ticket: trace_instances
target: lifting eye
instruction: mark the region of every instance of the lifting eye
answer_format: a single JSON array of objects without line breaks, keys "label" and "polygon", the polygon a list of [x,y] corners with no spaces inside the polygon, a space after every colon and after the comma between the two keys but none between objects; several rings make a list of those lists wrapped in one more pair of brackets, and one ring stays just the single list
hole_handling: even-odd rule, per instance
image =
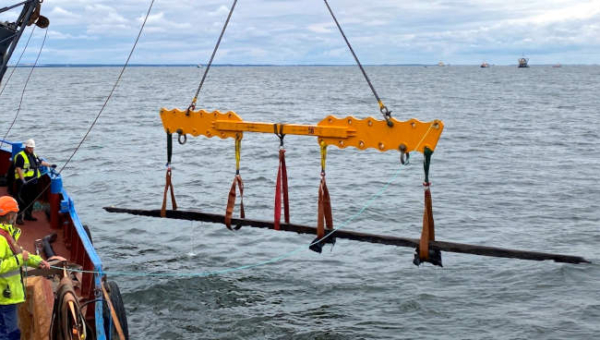
[{"label": "lifting eye", "polygon": [[178,136],[178,142],[180,145],[184,145],[187,141],[187,135],[185,134],[179,133]]}]

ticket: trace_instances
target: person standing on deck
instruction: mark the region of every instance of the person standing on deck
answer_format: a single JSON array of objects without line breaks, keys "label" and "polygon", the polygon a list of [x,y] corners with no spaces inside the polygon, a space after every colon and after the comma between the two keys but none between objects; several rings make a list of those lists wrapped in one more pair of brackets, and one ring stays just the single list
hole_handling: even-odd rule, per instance
[{"label": "person standing on deck", "polygon": [[22,274],[22,268],[24,265],[46,269],[50,269],[49,264],[37,255],[31,255],[27,251],[20,248],[17,242],[21,234],[21,230],[12,226],[15,220],[19,211],[18,204],[15,199],[9,196],[0,197],[0,339],[15,340],[20,340],[20,330],[18,326],[17,304],[25,302],[24,285]]},{"label": "person standing on deck", "polygon": [[38,195],[37,188],[37,179],[42,176],[39,170],[39,165],[46,166],[56,167],[56,165],[52,165],[42,160],[34,153],[35,143],[33,139],[30,139],[25,142],[25,149],[16,155],[14,159],[15,177],[17,187],[14,196],[18,201],[21,212],[16,220],[17,224],[24,224],[23,219],[33,221],[38,220],[32,214],[34,201]]}]

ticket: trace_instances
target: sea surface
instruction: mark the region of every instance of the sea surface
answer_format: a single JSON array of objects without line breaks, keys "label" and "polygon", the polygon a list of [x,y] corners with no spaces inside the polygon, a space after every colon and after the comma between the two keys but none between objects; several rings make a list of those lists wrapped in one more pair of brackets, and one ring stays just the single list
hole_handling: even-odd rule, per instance
[{"label": "sea surface", "polygon": [[[101,207],[110,206],[139,209],[160,209],[165,181],[166,140],[159,116],[160,108],[188,107],[204,70],[191,67],[130,67],[92,132],[62,174],[82,221],[90,226],[95,246],[111,279],[119,284],[127,309],[131,339],[596,339],[600,337],[600,66],[531,67],[497,66],[485,70],[475,66],[427,67],[365,67],[380,97],[398,119],[443,120],[445,128],[431,162],[433,208],[438,240],[585,256],[594,264],[576,265],[443,253],[444,268],[412,264],[414,249],[341,240],[320,254],[307,250],[313,236],[249,228],[233,232],[221,225],[106,213]],[[357,67],[214,67],[210,72],[199,97],[199,109],[234,111],[247,121],[315,124],[328,115],[380,118],[377,103]],[[408,166],[401,166],[398,152],[328,148],[327,181],[331,195],[335,226],[348,230],[414,238],[420,237],[423,208],[423,156],[413,152]],[[36,68],[24,94],[18,118],[8,140],[36,139],[37,153],[62,168],[99,111],[120,71],[119,67],[95,68]],[[191,136],[184,146],[174,142],[173,179],[179,209],[223,213],[235,171],[234,141]],[[246,216],[251,218],[272,220],[279,140],[275,135],[246,133],[242,142],[241,175],[244,179]],[[321,161],[316,137],[285,136],[285,142],[291,200],[291,222],[315,226]],[[3,136],[16,114],[28,69],[19,67],[0,99],[0,132]],[[196,274],[209,271],[222,273],[207,277]]]}]

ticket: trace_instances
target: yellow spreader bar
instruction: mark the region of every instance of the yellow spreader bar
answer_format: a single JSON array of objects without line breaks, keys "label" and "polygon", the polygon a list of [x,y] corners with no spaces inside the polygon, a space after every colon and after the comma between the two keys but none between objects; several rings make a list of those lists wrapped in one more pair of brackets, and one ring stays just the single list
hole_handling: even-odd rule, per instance
[{"label": "yellow spreader bar", "polygon": [[318,137],[318,142],[343,148],[352,146],[361,149],[374,148],[382,151],[403,149],[407,152],[416,151],[423,152],[425,147],[434,151],[444,126],[443,122],[439,120],[424,122],[414,119],[406,121],[398,121],[392,117],[393,127],[388,126],[386,120],[379,120],[372,117],[360,119],[350,116],[343,118],[328,116],[315,125],[289,124],[257,122],[245,122],[233,111],[222,113],[218,111],[209,112],[204,110],[190,111],[176,109],[168,110],[163,108],[160,113],[164,128],[168,133],[189,134],[196,137],[202,135],[207,137],[234,138],[242,138],[244,132],[269,133],[281,132],[287,135],[304,135]]}]

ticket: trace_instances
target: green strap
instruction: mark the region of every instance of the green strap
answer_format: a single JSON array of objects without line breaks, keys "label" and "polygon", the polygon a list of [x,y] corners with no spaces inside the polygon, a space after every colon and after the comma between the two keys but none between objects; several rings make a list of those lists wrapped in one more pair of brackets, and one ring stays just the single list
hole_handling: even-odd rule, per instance
[{"label": "green strap", "polygon": [[425,183],[429,183],[429,170],[431,159],[431,157],[433,153],[433,151],[427,147],[425,147],[424,150],[424,158],[425,156],[424,162],[425,182]]},{"label": "green strap", "polygon": [[171,133],[167,133],[167,152],[168,164],[170,165],[172,157],[172,143],[173,145],[172,139],[172,135]]}]

